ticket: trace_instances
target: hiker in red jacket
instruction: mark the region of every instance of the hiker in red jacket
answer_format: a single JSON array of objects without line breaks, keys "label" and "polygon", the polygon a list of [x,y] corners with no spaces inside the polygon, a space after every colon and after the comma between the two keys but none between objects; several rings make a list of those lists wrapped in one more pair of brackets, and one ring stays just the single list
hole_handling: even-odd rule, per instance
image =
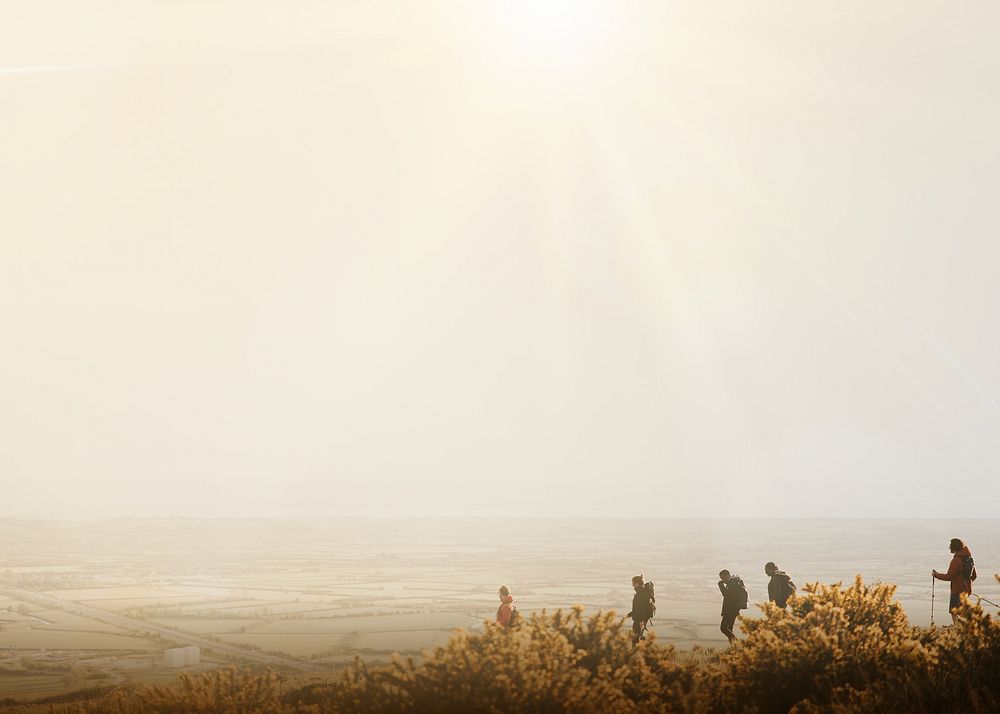
[{"label": "hiker in red jacket", "polygon": [[941,580],[950,581],[950,593],[949,610],[952,616],[953,623],[957,623],[958,617],[955,612],[961,602],[961,597],[964,593],[967,596],[972,594],[972,582],[978,578],[971,552],[961,539],[953,538],[950,542],[950,551],[953,555],[947,572],[943,574],[932,569],[932,577]]},{"label": "hiker in red jacket", "polygon": [[500,605],[497,612],[496,620],[503,628],[508,628],[513,626],[517,617],[516,613],[516,609],[513,603],[513,598],[510,594],[509,588],[505,585],[499,588]]}]

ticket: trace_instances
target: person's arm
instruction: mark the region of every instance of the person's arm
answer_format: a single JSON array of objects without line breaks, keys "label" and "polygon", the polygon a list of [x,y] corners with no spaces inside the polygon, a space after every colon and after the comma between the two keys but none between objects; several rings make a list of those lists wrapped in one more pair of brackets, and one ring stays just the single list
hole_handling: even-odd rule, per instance
[{"label": "person's arm", "polygon": [[952,581],[958,577],[961,566],[961,558],[953,558],[949,566],[948,572],[943,574],[936,571],[933,572],[933,576],[938,579],[946,581]]},{"label": "person's arm", "polygon": [[725,599],[726,591],[726,585],[722,580],[718,581],[718,585],[719,589]]},{"label": "person's arm", "polygon": [[768,593],[769,601],[776,601],[777,599],[776,588],[775,584],[775,580],[773,577],[769,580],[768,587]]},{"label": "person's arm", "polygon": [[502,605],[498,613],[498,621],[503,627],[507,627],[511,616],[512,610],[511,606],[505,603],[506,604]]}]

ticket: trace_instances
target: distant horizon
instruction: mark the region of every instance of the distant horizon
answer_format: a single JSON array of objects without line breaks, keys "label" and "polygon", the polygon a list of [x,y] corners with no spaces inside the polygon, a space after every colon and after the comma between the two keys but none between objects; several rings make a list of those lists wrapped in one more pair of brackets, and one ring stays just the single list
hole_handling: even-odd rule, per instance
[{"label": "distant horizon", "polygon": [[[879,502],[871,499],[850,510],[825,503],[822,492],[808,495],[813,505],[805,512],[796,514],[764,507],[744,508],[740,498],[704,499],[694,504],[668,494],[668,484],[642,495],[604,483],[540,483],[526,479],[506,479],[503,483],[507,499],[493,500],[493,485],[467,484],[458,479],[428,479],[419,483],[382,480],[343,484],[317,479],[290,480],[278,483],[262,479],[151,479],[144,481],[101,480],[85,481],[12,482],[7,486],[0,516],[36,520],[81,517],[95,519],[122,517],[149,518],[244,518],[291,519],[334,518],[493,518],[626,520],[635,518],[673,520],[688,518],[713,520],[786,518],[994,520],[992,504],[984,498],[951,506],[953,499],[944,500],[935,513],[922,512],[905,494]],[[430,493],[449,494],[446,505],[434,505],[427,500]],[[80,494],[100,494],[100,498],[80,501]]]}]

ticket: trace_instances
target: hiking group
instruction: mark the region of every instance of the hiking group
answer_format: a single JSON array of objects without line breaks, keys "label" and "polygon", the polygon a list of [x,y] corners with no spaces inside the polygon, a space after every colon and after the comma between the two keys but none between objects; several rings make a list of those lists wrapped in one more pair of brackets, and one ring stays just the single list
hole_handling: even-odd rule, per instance
[{"label": "hiking group", "polygon": [[[724,569],[719,574],[718,587],[723,596],[721,631],[731,645],[736,639],[734,628],[736,620],[741,610],[749,607],[749,593],[742,578]],[[774,562],[767,562],[764,568],[765,574],[769,576],[768,591],[768,599],[782,609],[786,608],[788,599],[795,592],[796,587],[789,576],[778,568]]]},{"label": "hiking group", "polygon": [[[978,578],[971,552],[961,539],[952,538],[949,548],[953,556],[946,573],[942,573],[932,570],[933,580],[950,581],[949,611],[955,623],[958,618],[955,610],[960,606],[963,594],[967,597],[972,595],[972,582]],[[718,588],[723,597],[720,630],[731,645],[736,639],[734,627],[741,610],[749,608],[749,594],[743,579],[724,568],[719,574]],[[656,611],[654,584],[645,580],[642,574],[633,577],[631,583],[634,591],[631,610],[625,617],[632,620],[631,639],[634,646],[645,639],[645,634]],[[786,609],[789,598],[796,592],[796,587],[790,576],[782,570],[772,561],[765,564],[764,571],[768,578],[768,600],[781,609]],[[495,619],[502,627],[509,628],[519,623],[520,619],[508,587],[504,585],[498,589],[500,604]],[[933,596],[932,592],[932,626],[933,622]]]}]

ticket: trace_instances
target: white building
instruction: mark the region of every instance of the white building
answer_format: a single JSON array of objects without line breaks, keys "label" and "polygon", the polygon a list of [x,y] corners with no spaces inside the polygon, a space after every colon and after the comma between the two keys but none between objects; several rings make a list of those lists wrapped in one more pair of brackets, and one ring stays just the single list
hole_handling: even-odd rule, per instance
[{"label": "white building", "polygon": [[168,649],[164,651],[164,661],[166,666],[174,668],[200,664],[200,647],[196,646],[188,646],[188,647]]}]

